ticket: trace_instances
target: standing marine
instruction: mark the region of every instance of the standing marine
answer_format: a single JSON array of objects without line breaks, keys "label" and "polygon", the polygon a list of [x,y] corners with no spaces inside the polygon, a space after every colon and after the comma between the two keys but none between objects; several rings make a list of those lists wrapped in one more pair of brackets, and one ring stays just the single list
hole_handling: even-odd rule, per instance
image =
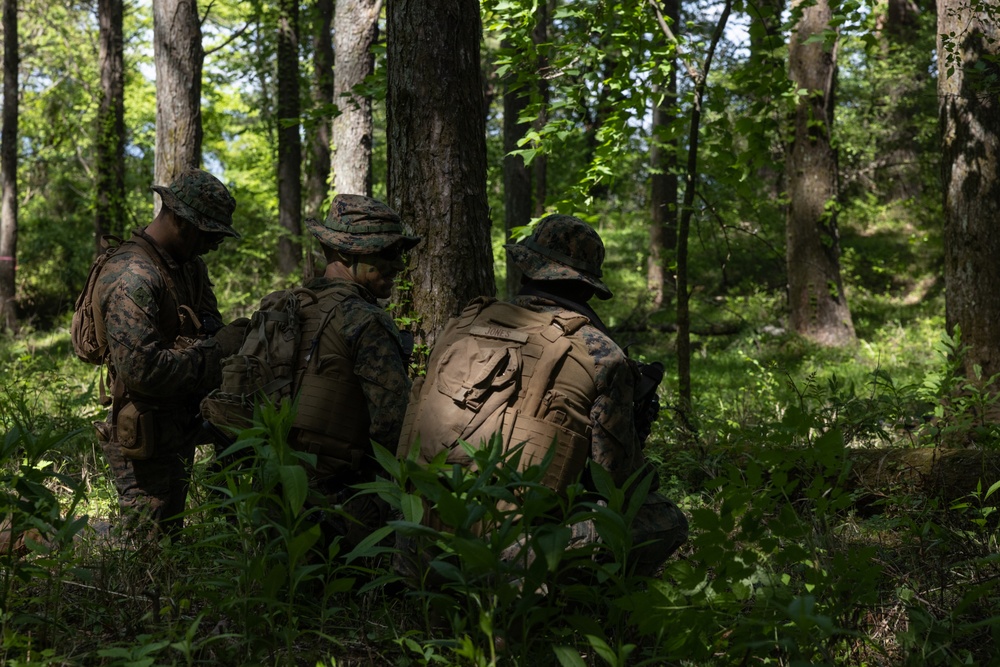
[{"label": "standing marine", "polygon": [[106,421],[97,423],[99,440],[114,476],[120,504],[128,528],[156,529],[172,534],[182,527],[189,480],[189,470],[202,435],[199,401],[221,382],[221,360],[239,349],[246,319],[224,326],[203,255],[218,248],[226,237],[240,238],[233,226],[234,198],[219,180],[201,169],[188,168],[168,186],[154,185],[151,189],[161,197],[162,207],[150,225],[135,231],[106,262],[95,283],[93,305],[100,343],[105,343],[112,403]]}]

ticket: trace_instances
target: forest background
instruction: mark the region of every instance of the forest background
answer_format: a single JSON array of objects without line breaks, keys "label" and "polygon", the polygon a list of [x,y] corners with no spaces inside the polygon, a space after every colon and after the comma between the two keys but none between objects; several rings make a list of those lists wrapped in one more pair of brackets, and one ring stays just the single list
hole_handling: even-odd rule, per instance
[{"label": "forest background", "polygon": [[[991,664],[1000,626],[995,500],[999,477],[995,409],[1000,299],[997,147],[1000,32],[995,6],[982,2],[571,2],[282,2],[219,0],[211,3],[5,0],[0,290],[2,377],[4,554],[0,563],[0,652],[8,664],[782,664]],[[241,441],[257,454],[256,482],[236,470],[213,477],[205,460],[199,464],[185,539],[150,553],[106,543],[92,527],[113,516],[114,493],[88,424],[99,417],[100,370],[72,358],[68,317],[103,233],[123,234],[152,220],[151,183],[166,183],[184,162],[200,163],[228,183],[237,199],[236,225],[245,238],[206,257],[226,319],[250,314],[261,296],[315,271],[315,246],[300,233],[302,216],[323,217],[331,191],[366,192],[397,207],[407,225],[425,237],[391,301],[398,322],[427,346],[446,317],[473,295],[514,290],[501,245],[547,212],[574,213],[597,227],[609,248],[604,274],[616,297],[593,305],[637,359],[665,361],[661,414],[646,451],[660,466],[663,487],[691,516],[692,539],[652,582],[626,573],[628,542],[608,515],[600,515],[610,562],[561,550],[557,532],[536,537],[546,565],[518,587],[503,576],[496,545],[442,533],[441,545],[462,557],[444,594],[405,593],[397,588],[381,546],[324,555],[321,567],[304,555],[314,540],[290,490],[265,474],[296,462],[282,444],[287,412],[266,412]],[[475,518],[498,488],[525,483],[484,458],[482,482],[449,485],[431,477],[413,494],[414,472],[386,457],[384,493],[412,520],[414,496]],[[195,16],[194,62],[172,83],[156,61],[154,16],[179,15]],[[120,119],[115,119],[114,39],[101,29],[117,10],[120,22]],[[513,526],[526,531],[533,513],[568,501],[534,490]]]}]

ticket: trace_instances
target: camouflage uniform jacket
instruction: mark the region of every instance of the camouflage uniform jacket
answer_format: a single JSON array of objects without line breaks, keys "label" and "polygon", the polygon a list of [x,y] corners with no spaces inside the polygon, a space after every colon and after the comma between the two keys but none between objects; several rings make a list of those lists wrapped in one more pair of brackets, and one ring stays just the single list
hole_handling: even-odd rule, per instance
[{"label": "camouflage uniform jacket", "polygon": [[[134,241],[126,242],[104,266],[95,288],[95,301],[105,325],[108,342],[108,362],[113,381],[120,380],[131,398],[195,409],[200,398],[220,383],[221,352],[214,339],[196,337],[198,323],[192,322],[192,315],[222,321],[204,261],[199,257],[180,265],[141,229],[133,233],[147,240],[159,255],[160,262],[153,261]],[[162,266],[166,266],[181,303],[177,304],[162,273]]]},{"label": "camouflage uniform jacket", "polygon": [[[591,425],[591,459],[608,470],[616,484],[621,485],[631,474],[647,466],[635,428],[632,405],[636,376],[634,368],[622,349],[607,335],[591,324],[586,324],[573,335],[581,339],[593,360],[596,396],[589,413]],[[569,313],[567,309],[541,297],[523,295],[514,298],[510,303],[538,312]]]},{"label": "camouflage uniform jacket", "polygon": [[[408,376],[398,329],[386,311],[378,306],[376,299],[365,287],[351,281],[321,277],[309,282],[305,287],[317,293],[336,287],[338,292],[349,292],[339,309],[339,313],[322,332],[317,352],[322,364],[324,357],[346,348],[346,365],[353,370],[353,379],[364,396],[369,420],[368,438],[385,446],[393,447],[398,440],[401,430],[411,383]],[[368,453],[371,448],[367,439],[362,443],[354,443]],[[335,407],[331,406],[331,418],[336,420]]]}]

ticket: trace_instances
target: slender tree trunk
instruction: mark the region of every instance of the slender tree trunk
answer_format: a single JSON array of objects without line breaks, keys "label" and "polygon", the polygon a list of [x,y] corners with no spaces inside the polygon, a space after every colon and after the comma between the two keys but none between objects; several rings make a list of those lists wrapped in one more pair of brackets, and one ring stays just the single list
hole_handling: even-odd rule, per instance
[{"label": "slender tree trunk", "polygon": [[109,233],[123,236],[125,231],[124,135],[124,70],[123,47],[123,0],[98,0],[98,15],[100,39],[99,58],[102,95],[97,115],[95,224],[95,252],[101,252],[101,237]]},{"label": "slender tree trunk", "polygon": [[689,420],[692,408],[690,325],[688,278],[688,244],[694,200],[698,184],[698,154],[702,105],[713,58],[718,44],[725,30],[732,7],[732,0],[727,0],[714,31],[702,70],[695,85],[688,139],[688,153],[685,169],[685,184],[677,231],[677,337],[676,354],[678,369],[678,389],[679,415],[689,429],[694,430]]},{"label": "slender tree trunk", "polygon": [[334,102],[333,74],[334,60],[332,29],[334,13],[334,0],[316,0],[314,19],[313,42],[313,105],[318,115],[309,135],[309,157],[305,183],[306,215],[315,218],[322,218],[324,205],[328,197],[330,186],[331,160],[331,121],[327,110]]},{"label": "slender tree trunk", "polygon": [[[554,6],[553,0],[541,0],[536,10],[536,21],[533,33],[533,39],[538,49],[537,73],[539,73],[536,92],[540,110],[534,124],[536,130],[540,130],[547,122],[550,93],[547,75],[549,65],[546,44],[548,40],[548,25]],[[534,217],[538,218],[544,216],[547,194],[547,174],[548,156],[544,154],[538,154],[532,162],[532,170],[534,185]]]},{"label": "slender tree trunk", "polygon": [[[503,83],[503,135],[505,155],[503,165],[505,217],[505,239],[510,239],[514,229],[528,225],[532,215],[532,188],[531,173],[521,156],[509,154],[518,148],[518,141],[523,138],[530,125],[519,121],[519,117],[526,108],[529,100],[528,91],[516,84],[516,77],[509,75],[508,80]],[[508,298],[515,296],[519,290],[522,273],[509,259],[506,263],[506,290]]]},{"label": "slender tree trunk", "polygon": [[16,307],[16,258],[18,223],[17,178],[18,155],[17,149],[19,100],[18,95],[18,64],[19,58],[17,0],[2,0],[2,20],[4,36],[3,85],[2,136],[0,140],[0,185],[2,189],[2,200],[0,204],[0,329],[15,331],[18,325]]},{"label": "slender tree trunk", "polygon": [[[156,184],[169,184],[184,168],[200,166],[203,134],[200,108],[204,53],[201,40],[201,28],[195,0],[153,0],[154,38],[154,56],[156,76],[156,126],[154,180]],[[157,212],[160,205],[159,198],[155,198]]]},{"label": "slender tree trunk", "polygon": [[378,37],[378,20],[382,5],[382,0],[337,0],[335,24],[335,42],[336,64],[334,80],[334,100],[340,113],[333,119],[333,140],[334,144],[333,175],[334,190],[338,193],[372,195],[372,156],[373,134],[372,106],[370,97],[353,93],[352,89],[374,71],[374,56],[371,49]]},{"label": "slender tree trunk", "polygon": [[905,63],[905,70],[897,66],[892,69],[897,73],[893,80],[888,82],[884,94],[888,99],[885,123],[889,131],[880,138],[876,153],[883,164],[877,179],[886,201],[914,198],[922,192],[920,145],[918,137],[920,129],[915,121],[921,117],[921,104],[931,64],[929,48],[926,57],[913,58],[914,50],[925,51],[915,44],[924,37],[919,25],[920,9],[912,0],[889,0],[876,20],[876,31],[882,56],[891,63]]},{"label": "slender tree trunk", "polygon": [[801,335],[822,345],[841,346],[853,343],[856,337],[841,278],[839,262],[840,249],[836,215],[837,179],[837,161],[830,134],[833,120],[833,95],[836,78],[836,54],[826,49],[822,41],[807,43],[809,39],[830,29],[831,11],[827,0],[821,0],[804,9],[791,38],[789,57],[791,78],[798,88],[807,92],[799,98],[794,120],[795,134],[788,148],[787,164],[789,195],[789,207],[786,228],[786,256],[788,277],[791,327]]},{"label": "slender tree trunk", "polygon": [[[944,187],[946,322],[949,332],[960,327],[963,344],[970,346],[965,361],[967,376],[974,378],[974,365],[980,365],[985,378],[1000,372],[1000,232],[1000,111],[995,80],[991,83],[991,71],[995,77],[1000,49],[1000,27],[986,16],[972,11],[967,3],[956,0],[938,0],[938,93]],[[989,62],[984,73],[973,68]]]},{"label": "slender tree trunk", "polygon": [[298,269],[301,259],[301,172],[302,152],[298,121],[300,113],[298,56],[299,58],[298,0],[281,0],[279,4],[278,45],[278,89],[277,108],[279,125],[278,129],[277,166],[279,222],[284,232],[278,243],[278,270],[285,275],[289,275]]},{"label": "slender tree trunk", "polygon": [[[333,100],[334,59],[332,33],[334,10],[334,0],[316,0],[312,13],[313,33],[313,78],[312,93],[315,118],[307,135],[307,163],[305,177],[305,216],[317,219],[324,218],[324,205],[331,190],[331,162],[332,158],[331,143],[332,139],[330,110]],[[304,273],[307,278],[318,273],[317,268],[323,265],[318,256],[318,251],[306,252],[304,256]]]},{"label": "slender tree trunk", "polygon": [[[655,91],[651,133],[650,161],[653,171],[651,178],[651,219],[649,227],[649,255],[647,261],[647,285],[652,297],[653,306],[660,309],[668,299],[667,294],[673,278],[669,268],[675,254],[677,239],[677,200],[679,189],[679,180],[676,172],[678,143],[676,139],[664,139],[663,135],[674,119],[677,106],[677,57],[672,62],[665,86]],[[671,26],[679,26],[679,0],[671,0],[665,3],[665,16]]]},{"label": "slender tree trunk", "polygon": [[399,212],[408,227],[423,237],[423,242],[412,251],[407,276],[412,285],[412,309],[422,317],[417,341],[431,345],[444,324],[474,296],[495,294],[486,185],[485,121],[480,53],[481,27],[478,1],[474,0],[392,0],[387,6],[388,84],[387,114],[388,154],[388,197],[390,206]]},{"label": "slender tree trunk", "polygon": [[[775,100],[787,91],[786,62],[779,54],[784,46],[785,38],[782,32],[782,17],[786,9],[786,0],[757,0],[750,27],[750,57],[748,68],[754,70],[754,87],[746,93],[753,97],[755,102],[768,105],[771,109],[776,104]],[[773,202],[780,200],[785,188],[783,171],[781,167],[784,159],[784,131],[776,131],[778,124],[773,128],[769,126],[760,129],[762,136],[759,143],[760,156],[757,161],[757,179],[762,188],[763,196]]]}]

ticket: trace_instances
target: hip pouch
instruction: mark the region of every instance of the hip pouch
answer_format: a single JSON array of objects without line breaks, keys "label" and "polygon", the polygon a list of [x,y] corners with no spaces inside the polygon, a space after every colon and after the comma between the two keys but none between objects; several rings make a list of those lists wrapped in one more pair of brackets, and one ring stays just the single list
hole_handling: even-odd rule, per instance
[{"label": "hip pouch", "polygon": [[153,409],[145,406],[140,406],[130,401],[119,410],[114,429],[114,440],[121,448],[123,457],[135,460],[146,460],[152,457],[155,450],[155,413]]}]

